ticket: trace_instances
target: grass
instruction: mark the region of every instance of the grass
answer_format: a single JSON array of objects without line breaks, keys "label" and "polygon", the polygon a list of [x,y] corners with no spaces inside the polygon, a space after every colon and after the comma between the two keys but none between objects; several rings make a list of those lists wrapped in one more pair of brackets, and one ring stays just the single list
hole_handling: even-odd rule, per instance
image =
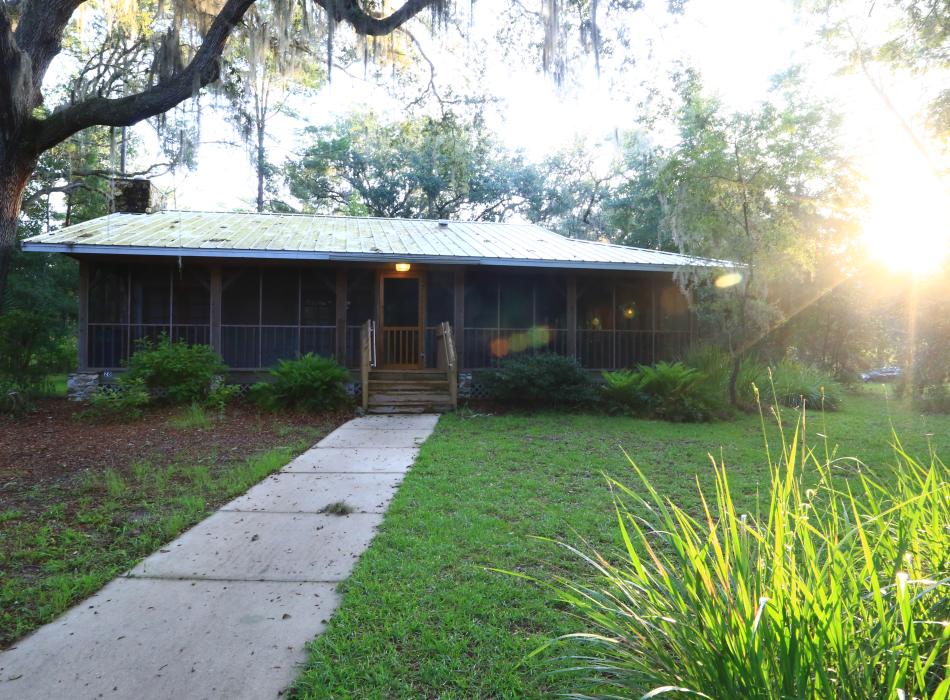
[{"label": "grass", "polygon": [[9,508],[0,512],[0,648],[49,621],[212,512],[217,507],[275,471],[313,443],[314,434],[303,439],[299,437],[290,444],[275,447],[242,460],[213,465],[178,463],[162,466],[142,462],[132,465],[124,475],[113,469],[90,473],[75,486],[81,494],[47,494],[51,506],[36,514]]},{"label": "grass", "polygon": [[173,427],[180,430],[201,429],[209,427],[212,421],[204,407],[197,403],[193,403],[187,407],[183,408],[177,415],[169,419],[169,424]]},{"label": "grass", "polygon": [[[708,490],[715,489],[715,475],[706,453],[724,457],[737,509],[753,510],[770,480],[758,417],[744,417],[729,423],[690,425],[597,416],[547,414],[486,416],[444,416],[397,494],[375,540],[343,587],[343,601],[324,634],[312,644],[309,663],[293,693],[298,698],[539,698],[571,688],[570,674],[551,675],[543,657],[524,658],[550,638],[576,629],[543,591],[522,580],[487,570],[492,567],[544,577],[559,573],[575,579],[590,575],[586,566],[532,535],[577,543],[604,553],[622,551],[613,506],[603,473],[633,486],[634,477],[620,448],[624,447],[658,489],[696,516],[700,514],[695,478]],[[870,465],[891,463],[890,430],[892,424],[910,454],[950,453],[950,416],[917,416],[876,389],[846,399],[840,412],[808,417],[808,443],[817,444],[825,433],[840,455],[856,455]]]}]

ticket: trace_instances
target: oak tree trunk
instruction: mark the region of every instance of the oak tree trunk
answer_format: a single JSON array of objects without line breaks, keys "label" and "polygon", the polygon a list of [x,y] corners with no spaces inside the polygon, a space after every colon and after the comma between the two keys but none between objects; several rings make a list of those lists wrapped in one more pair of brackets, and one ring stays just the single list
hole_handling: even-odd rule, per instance
[{"label": "oak tree trunk", "polygon": [[33,169],[33,164],[20,162],[14,158],[8,163],[0,163],[0,313],[4,310],[9,275],[17,239],[18,219],[20,211],[23,192]]}]

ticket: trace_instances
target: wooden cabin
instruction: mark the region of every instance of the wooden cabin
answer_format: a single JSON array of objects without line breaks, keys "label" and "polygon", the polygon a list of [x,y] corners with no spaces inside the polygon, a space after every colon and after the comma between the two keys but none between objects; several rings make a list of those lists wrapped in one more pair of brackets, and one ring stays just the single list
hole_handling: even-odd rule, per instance
[{"label": "wooden cabin", "polygon": [[[398,383],[450,382],[453,402],[459,374],[463,391],[478,393],[478,372],[521,353],[553,352],[574,357],[589,370],[615,369],[679,357],[692,341],[695,325],[686,299],[672,278],[679,266],[711,266],[719,263],[676,254],[566,238],[535,225],[275,214],[163,211],[153,213],[117,213],[28,239],[23,250],[64,253],[78,259],[80,267],[79,371],[108,377],[123,366],[139,339],[162,337],[212,345],[231,368],[236,381],[249,381],[280,360],[310,352],[333,357],[354,371],[355,383],[363,383],[364,403],[373,404],[372,382],[397,395]],[[451,359],[455,375],[442,375]],[[453,347],[444,348],[446,330]]]}]

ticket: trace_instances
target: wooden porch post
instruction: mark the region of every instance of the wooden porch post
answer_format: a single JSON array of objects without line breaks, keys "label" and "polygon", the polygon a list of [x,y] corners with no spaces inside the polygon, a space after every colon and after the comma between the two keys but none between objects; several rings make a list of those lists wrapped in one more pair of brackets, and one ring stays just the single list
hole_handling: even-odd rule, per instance
[{"label": "wooden porch post", "polygon": [[[347,357],[347,272],[345,268],[337,269],[336,276],[336,338],[335,349],[337,361],[342,365],[346,366]],[[360,322],[364,322],[367,319],[361,319]]]},{"label": "wooden porch post", "polygon": [[651,364],[656,364],[657,360],[656,353],[656,346],[658,326],[658,310],[657,287],[657,280],[654,276],[651,286],[651,302],[652,310],[651,317],[652,329],[651,360]]},{"label": "wooden porch post", "polygon": [[79,259],[78,313],[78,336],[77,340],[78,346],[77,369],[81,372],[88,369],[88,333],[89,311],[89,289],[90,265],[85,259]]},{"label": "wooden porch post", "polygon": [[220,354],[222,353],[221,315],[223,287],[222,280],[222,271],[220,266],[215,265],[210,267],[210,343],[213,350]]},{"label": "wooden porch post", "polygon": [[566,302],[567,306],[567,354],[571,357],[577,357],[577,279],[575,274],[571,273],[567,278]]},{"label": "wooden porch post", "polygon": [[465,269],[461,268],[454,271],[454,335],[457,359],[457,364],[459,368],[465,368],[464,337],[464,329],[465,325],[464,316],[464,299],[465,277]]}]

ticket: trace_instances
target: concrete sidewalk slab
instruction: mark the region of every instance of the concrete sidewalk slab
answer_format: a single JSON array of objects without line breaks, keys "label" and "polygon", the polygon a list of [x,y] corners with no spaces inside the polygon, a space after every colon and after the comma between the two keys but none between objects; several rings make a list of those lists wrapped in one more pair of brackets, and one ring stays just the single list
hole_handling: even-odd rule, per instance
[{"label": "concrete sidewalk slab", "polygon": [[329,504],[342,501],[353,508],[354,512],[369,513],[383,513],[403,477],[401,473],[320,474],[308,472],[282,472],[269,477],[242,496],[222,507],[221,511],[258,511],[296,513],[319,513]]},{"label": "concrete sidewalk slab", "polygon": [[[419,428],[408,428],[404,430],[373,430],[371,445],[376,448],[417,448],[424,442],[431,430],[427,431]],[[338,429],[325,438],[319,445],[319,449],[336,448],[351,448],[366,447],[367,436],[371,434],[367,429],[352,429],[344,427]]]},{"label": "concrete sidewalk slab", "polygon": [[293,681],[306,656],[305,643],[321,632],[339,601],[334,584],[322,583],[176,581],[139,579],[119,579],[0,656],[0,699],[9,700],[132,698],[139,700],[250,698],[273,698]]},{"label": "concrete sidewalk slab", "polygon": [[[342,473],[405,473],[413,463],[419,450],[415,448],[380,448],[376,447],[348,448],[334,448],[319,446],[300,456],[288,464],[281,472]],[[377,436],[375,432],[367,431],[373,437]],[[371,438],[368,442],[375,444]]]},{"label": "concrete sidewalk slab", "polygon": [[393,430],[421,429],[429,431],[433,430],[438,420],[438,415],[433,414],[401,415],[366,415],[348,422],[345,426],[348,429]]},{"label": "concrete sidewalk slab", "polygon": [[[0,700],[32,700],[42,698],[111,698],[116,699],[203,698],[254,699],[279,697],[296,675],[297,665],[305,659],[304,644],[322,630],[338,603],[336,584],[347,577],[370,541],[397,486],[419,452],[415,445],[430,435],[438,416],[375,416],[352,421],[271,477],[230,503],[91,597],[0,655]],[[327,504],[343,499],[358,510],[347,517],[317,513]]]},{"label": "concrete sidewalk slab", "polygon": [[166,547],[145,559],[128,574],[134,577],[259,581],[341,581],[348,576],[358,557],[371,541],[382,518],[379,514],[356,513],[344,516],[303,513],[285,513],[218,511]]}]

